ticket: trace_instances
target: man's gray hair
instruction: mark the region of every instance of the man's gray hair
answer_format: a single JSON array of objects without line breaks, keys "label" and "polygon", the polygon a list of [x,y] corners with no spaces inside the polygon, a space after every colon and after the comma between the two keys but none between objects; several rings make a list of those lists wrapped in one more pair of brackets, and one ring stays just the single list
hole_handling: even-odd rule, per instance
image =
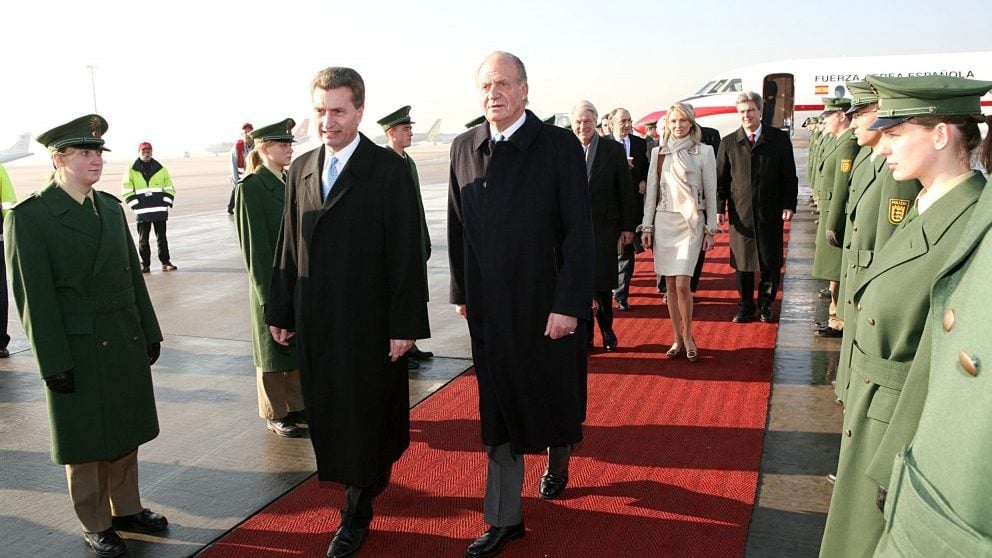
[{"label": "man's gray hair", "polygon": [[758,93],[751,91],[739,93],[736,99],[735,106],[744,103],[753,103],[758,111],[763,111],[763,99]]},{"label": "man's gray hair", "polygon": [[311,83],[311,93],[317,89],[330,90],[340,87],[348,87],[351,91],[351,100],[355,108],[360,108],[364,106],[365,96],[365,87],[363,79],[358,72],[353,69],[345,67],[328,67],[316,73]]},{"label": "man's gray hair", "polygon": [[573,106],[570,115],[573,122],[576,118],[576,116],[585,111],[591,111],[593,115],[593,119],[595,123],[599,123],[599,118],[598,113],[594,105],[589,101],[585,100],[581,100]]},{"label": "man's gray hair", "polygon": [[517,70],[519,79],[521,83],[527,83],[527,74],[524,64],[521,59],[511,53],[503,51],[493,51],[487,55],[477,69],[477,74],[488,59],[495,57],[503,58],[512,62]]}]

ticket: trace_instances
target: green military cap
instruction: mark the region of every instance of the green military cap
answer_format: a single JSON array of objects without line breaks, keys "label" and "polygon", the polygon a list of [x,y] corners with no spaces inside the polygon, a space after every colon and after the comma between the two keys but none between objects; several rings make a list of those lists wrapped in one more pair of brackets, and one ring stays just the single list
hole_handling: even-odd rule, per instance
[{"label": "green military cap", "polygon": [[652,127],[657,128],[658,123],[657,119],[656,121],[653,121],[645,123],[645,127]]},{"label": "green military cap", "polygon": [[403,124],[413,124],[409,115],[412,106],[404,106],[377,121],[383,128],[386,131],[395,126]]},{"label": "green military cap", "polygon": [[808,117],[802,122],[802,127],[806,128],[810,125],[818,122],[817,117],[810,116],[812,117]]},{"label": "green military cap", "polygon": [[104,147],[104,141],[102,137],[107,131],[109,126],[106,120],[101,115],[91,114],[73,120],[44,132],[37,137],[37,141],[52,151],[58,151],[66,147],[78,147],[99,148],[104,151],[111,151]]},{"label": "green military cap", "polygon": [[851,99],[844,97],[823,97],[822,101],[824,105],[824,110],[821,116],[825,116],[833,112],[845,112],[851,107]]},{"label": "green military cap", "polygon": [[265,142],[263,141],[293,142],[295,138],[293,132],[296,122],[291,118],[287,118],[281,121],[254,129],[248,134],[254,141]]},{"label": "green military cap", "polygon": [[848,115],[854,113],[863,106],[878,102],[878,95],[871,87],[867,81],[857,81],[855,82],[847,82],[846,87],[853,97],[851,106],[847,111]]},{"label": "green military cap", "polygon": [[957,77],[932,75],[915,77],[882,77],[869,75],[866,79],[879,96],[879,107],[878,118],[869,129],[879,130],[891,127],[915,116],[981,115],[980,98],[992,88],[992,82]]},{"label": "green military cap", "polygon": [[466,123],[465,126],[467,128],[471,128],[481,124],[486,121],[485,115],[482,115]]}]

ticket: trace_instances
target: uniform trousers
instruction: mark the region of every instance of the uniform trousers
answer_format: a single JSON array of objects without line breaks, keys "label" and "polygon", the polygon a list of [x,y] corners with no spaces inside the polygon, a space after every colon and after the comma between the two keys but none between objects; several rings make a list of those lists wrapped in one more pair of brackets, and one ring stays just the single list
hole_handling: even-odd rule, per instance
[{"label": "uniform trousers", "polygon": [[290,412],[303,410],[304,406],[301,389],[299,370],[295,370],[279,372],[263,372],[262,368],[256,367],[256,382],[258,397],[259,416],[268,420],[282,419]]},{"label": "uniform trousers", "polygon": [[146,266],[150,264],[150,252],[149,237],[152,226],[154,226],[157,243],[159,260],[163,264],[171,262],[166,232],[166,220],[150,222],[137,222],[137,228],[139,235],[139,244],[138,249],[141,263]]},{"label": "uniform trousers", "polygon": [[137,449],[129,454],[114,461],[100,461],[66,465],[69,495],[78,518],[85,532],[96,533],[110,529],[112,516],[125,516],[139,513],[143,508],[140,502],[138,476]]},{"label": "uniform trousers", "polygon": [[[611,291],[598,291],[593,294],[597,304],[596,316],[595,316],[601,332],[612,331],[613,319],[613,311],[611,297]],[[588,329],[588,335],[590,341],[593,335],[593,329],[590,325]]]},{"label": "uniform trousers", "polygon": [[483,505],[484,518],[487,524],[493,527],[507,527],[517,525],[523,521],[521,500],[524,475],[524,455],[513,453],[509,443],[496,446],[485,446],[488,459],[487,479]]},{"label": "uniform trousers", "polygon": [[635,260],[635,248],[633,244],[627,244],[622,246],[618,255],[618,287],[614,292],[614,298],[619,302],[627,303],[629,294],[629,287],[634,268]]},{"label": "uniform trousers", "polygon": [[373,499],[383,492],[387,486],[391,476],[392,464],[390,464],[386,470],[379,476],[379,480],[368,486],[345,485],[345,507],[341,509],[341,525],[350,528],[367,528],[371,522],[373,515]]},{"label": "uniform trousers", "polygon": [[[779,268],[760,271],[760,281],[758,287],[758,305],[764,307],[772,304],[776,295],[780,279],[781,271]],[[754,300],[755,290],[754,279],[755,273],[748,271],[735,272],[740,299],[739,308],[746,312],[754,312],[756,308]]]}]

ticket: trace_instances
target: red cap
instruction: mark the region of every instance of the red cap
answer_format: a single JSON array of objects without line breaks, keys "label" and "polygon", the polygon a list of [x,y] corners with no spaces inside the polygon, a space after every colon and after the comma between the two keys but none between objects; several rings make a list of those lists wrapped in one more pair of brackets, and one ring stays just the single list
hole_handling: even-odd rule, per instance
[{"label": "red cap", "polygon": [[254,128],[252,124],[250,123],[246,123],[242,125],[242,130],[254,130]]},{"label": "red cap", "polygon": [[139,151],[146,149],[152,149],[152,145],[148,142],[143,142],[139,144]]}]

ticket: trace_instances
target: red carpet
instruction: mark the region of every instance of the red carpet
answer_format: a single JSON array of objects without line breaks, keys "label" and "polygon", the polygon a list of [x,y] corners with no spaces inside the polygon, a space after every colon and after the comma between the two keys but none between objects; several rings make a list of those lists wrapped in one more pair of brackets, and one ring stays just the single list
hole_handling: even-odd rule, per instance
[{"label": "red carpet", "polygon": [[[739,325],[729,321],[736,311],[736,292],[724,234],[720,245],[707,256],[705,271],[696,299],[694,333],[702,357],[697,363],[664,359],[673,335],[655,287],[650,251],[639,258],[633,283],[630,312],[617,314],[616,328],[621,348],[611,355],[596,349],[590,359],[588,419],[583,442],[573,456],[568,487],[562,500],[542,501],[535,494],[546,458],[529,455],[524,491],[525,539],[507,545],[501,557],[583,557],[742,556],[754,500],[765,427],[776,325],[758,323]],[[479,438],[475,374],[466,373],[412,410],[412,446],[394,469],[392,484],[377,501],[373,530],[360,557],[422,556],[427,557],[460,557],[469,543],[485,529],[481,508],[486,459]],[[338,521],[344,491],[335,485],[321,486],[313,477],[229,533],[200,555],[211,558],[323,556]]]}]

